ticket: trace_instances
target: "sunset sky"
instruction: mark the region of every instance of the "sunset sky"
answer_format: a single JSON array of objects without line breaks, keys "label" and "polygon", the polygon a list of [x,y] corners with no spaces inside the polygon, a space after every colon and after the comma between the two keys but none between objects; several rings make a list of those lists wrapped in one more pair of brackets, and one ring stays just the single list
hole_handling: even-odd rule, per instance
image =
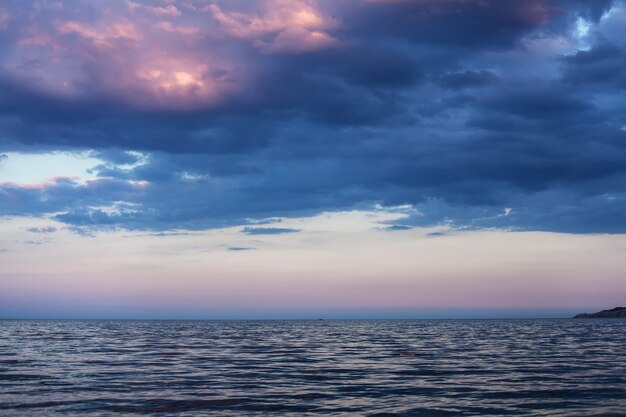
[{"label": "sunset sky", "polygon": [[262,318],[557,317],[626,304],[626,0],[222,0],[97,1],[3,0],[0,4],[0,318]]}]

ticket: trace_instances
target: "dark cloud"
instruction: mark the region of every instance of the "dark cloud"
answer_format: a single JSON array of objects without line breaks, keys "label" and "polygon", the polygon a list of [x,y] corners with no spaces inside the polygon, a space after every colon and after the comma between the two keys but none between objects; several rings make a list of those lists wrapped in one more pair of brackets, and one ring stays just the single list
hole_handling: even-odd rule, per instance
[{"label": "dark cloud", "polygon": [[256,248],[246,247],[230,247],[226,249],[229,251],[245,251],[256,250]]},{"label": "dark cloud", "polygon": [[528,80],[522,86],[511,88],[502,88],[482,100],[482,105],[496,111],[508,113],[517,116],[533,119],[542,119],[560,121],[567,118],[574,118],[586,111],[591,110],[593,105],[584,98],[577,96],[569,89],[550,83],[544,84]]},{"label": "dark cloud", "polygon": [[[118,149],[104,149],[93,152],[93,156],[101,159],[105,160],[115,166],[118,165],[131,165],[140,162],[140,156],[136,153],[131,152],[127,151],[122,151]],[[106,168],[106,166],[102,166],[97,169],[98,172],[103,172]]]},{"label": "dark cloud", "polygon": [[[275,33],[234,37],[210,20],[198,39],[163,35],[157,45],[173,57],[181,50],[205,64],[223,60],[232,65],[203,72],[218,86],[236,84],[214,100],[199,100],[200,87],[186,91],[191,104],[185,108],[174,95],[170,102],[144,89],[147,79],[124,85],[129,71],[144,68],[132,61],[136,39],[106,39],[96,46],[75,31],[59,35],[55,24],[68,20],[97,25],[100,7],[69,4],[50,19],[18,2],[10,2],[14,18],[0,38],[0,145],[4,151],[88,150],[103,163],[91,170],[98,178],[84,183],[61,177],[33,187],[0,180],[0,215],[48,215],[82,233],[103,228],[150,230],[192,229],[251,224],[260,219],[384,205],[413,204],[421,214],[386,230],[401,230],[418,225],[446,224],[460,228],[500,227],[517,230],[549,230],[571,232],[625,232],[626,223],[620,215],[626,207],[626,123],[624,29],[615,23],[624,15],[624,1],[460,0],[418,0],[414,1],[318,2],[319,10],[336,22],[320,29],[337,41],[330,47],[293,50],[258,48],[259,42],[278,41]],[[57,46],[25,46],[20,25],[58,34]],[[61,93],[43,82],[56,75],[75,76],[72,93]],[[245,234],[296,233],[293,229],[247,226]],[[583,40],[575,36],[578,19],[585,19],[591,30]],[[62,60],[45,60],[57,50],[65,51]],[[48,61],[66,63],[66,67],[47,70]],[[241,3],[242,14],[258,9]],[[103,37],[110,25],[98,26]],[[613,6],[613,14],[600,19]],[[145,17],[135,16],[137,26]]]},{"label": "dark cloud", "polygon": [[384,230],[389,231],[403,231],[410,230],[413,228],[409,226],[399,225],[390,225],[392,226],[385,227]]},{"label": "dark cloud", "polygon": [[622,90],[626,89],[626,56],[626,51],[616,45],[604,40],[600,41],[590,49],[579,51],[562,59],[565,65],[563,76],[563,80],[570,85],[582,88],[589,88],[602,89],[604,86],[605,91],[613,92],[616,90]]},{"label": "dark cloud", "polygon": [[522,34],[533,29],[549,20],[554,13],[547,2],[538,0],[487,1],[475,0],[453,0],[435,1],[427,0],[425,1],[408,1],[372,2],[356,11],[354,20],[360,32],[367,36],[392,36],[420,43],[430,43],[474,48],[509,47],[515,43]]},{"label": "dark cloud", "polygon": [[447,73],[441,76],[438,81],[444,87],[452,89],[459,89],[475,87],[482,87],[491,85],[500,81],[500,77],[492,72],[483,70],[481,71],[467,71]]},{"label": "dark cloud", "polygon": [[608,12],[615,3],[620,3],[613,0],[599,0],[590,2],[585,0],[574,0],[568,4],[567,0],[562,0],[556,4],[560,4],[562,8],[572,7],[576,7],[579,15],[597,21],[606,13]]}]

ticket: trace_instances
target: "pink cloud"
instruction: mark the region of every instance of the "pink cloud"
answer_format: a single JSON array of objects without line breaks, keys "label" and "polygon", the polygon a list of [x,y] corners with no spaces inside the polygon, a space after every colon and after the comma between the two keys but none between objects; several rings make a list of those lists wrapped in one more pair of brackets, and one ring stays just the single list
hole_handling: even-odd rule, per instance
[{"label": "pink cloud", "polygon": [[154,27],[162,30],[167,32],[174,33],[182,35],[195,35],[199,33],[200,29],[196,27],[190,26],[173,25],[171,22],[166,21],[162,21],[155,24]]},{"label": "pink cloud", "polygon": [[[5,66],[17,80],[50,94],[72,97],[91,97],[94,93],[111,97],[136,106],[154,108],[190,108],[213,105],[237,89],[242,80],[235,80],[231,75],[236,64],[204,47],[199,27],[182,23],[175,24],[166,20],[156,20],[152,13],[143,12],[131,20],[123,10],[102,9],[100,15],[88,20],[52,18],[50,23],[33,22],[22,26],[21,35],[7,55]],[[37,65],[23,66],[26,60]]]},{"label": "pink cloud", "polygon": [[339,41],[327,32],[337,26],[337,21],[325,15],[317,9],[315,2],[303,0],[267,0],[263,5],[261,14],[235,11],[225,11],[216,4],[209,5],[209,10],[213,16],[226,30],[230,35],[244,39],[251,40],[254,45],[265,52],[303,52],[332,47]]},{"label": "pink cloud", "polygon": [[0,30],[2,29],[6,29],[8,25],[9,17],[8,13],[0,9]]},{"label": "pink cloud", "polygon": [[132,22],[124,20],[119,20],[110,22],[103,22],[102,28],[95,27],[90,25],[74,21],[58,22],[56,26],[59,33],[64,34],[74,33],[85,39],[93,42],[98,45],[105,46],[114,46],[115,42],[121,40],[125,40],[140,41],[142,36]]},{"label": "pink cloud", "polygon": [[44,32],[39,28],[35,26],[31,26],[23,29],[23,36],[17,40],[17,45],[22,46],[30,46],[49,47],[55,49],[61,48],[59,44],[54,36],[50,34]]},{"label": "pink cloud", "polygon": [[[347,45],[355,40],[340,39],[335,31],[342,23],[331,14],[329,4],[310,0],[260,0],[256,2],[169,1],[154,3],[134,1],[104,3],[86,13],[81,6],[59,3],[41,3],[28,14],[15,19],[16,34],[14,44],[6,48],[3,63],[7,75],[34,90],[67,98],[103,98],[142,108],[174,109],[211,108],[242,94],[252,95],[259,72],[247,50],[248,44],[265,54],[299,54]],[[493,7],[494,3],[478,0],[360,0],[365,3],[407,3],[411,12],[427,16],[472,8]],[[545,22],[551,12],[542,0],[531,0],[519,7],[497,9],[502,13],[514,13],[518,22]],[[9,11],[0,10],[0,28],[7,26]]]},{"label": "pink cloud", "polygon": [[534,25],[542,25],[548,22],[551,16],[555,11],[554,9],[546,5],[544,0],[534,0],[523,4],[523,7],[516,9],[516,17],[521,21],[527,24]]},{"label": "pink cloud", "polygon": [[322,31],[311,31],[299,28],[294,28],[280,32],[270,43],[259,38],[252,43],[264,52],[269,53],[292,52],[306,52],[331,47],[337,44],[337,39]]},{"label": "pink cloud", "polygon": [[129,1],[127,3],[130,9],[135,10],[142,10],[156,15],[163,16],[169,15],[170,16],[181,16],[181,11],[177,7],[173,5],[161,6],[157,6],[145,5],[140,3]]},{"label": "pink cloud", "polygon": [[[185,109],[215,106],[252,88],[256,72],[244,55],[237,53],[237,49],[224,47],[225,43],[246,41],[264,53],[302,53],[336,46],[340,42],[330,32],[339,23],[318,8],[313,0],[263,0],[257,5],[246,5],[247,9],[225,9],[213,3],[169,1],[153,4],[130,1],[123,3],[108,3],[95,9],[96,13],[84,13],[81,6],[45,3],[32,10],[28,17],[21,16],[15,42],[5,51],[4,70],[18,82],[43,93],[72,99],[81,98],[105,97],[132,106],[154,109]],[[0,26],[6,25],[8,13],[0,10]],[[214,18],[198,13],[203,10]]]}]

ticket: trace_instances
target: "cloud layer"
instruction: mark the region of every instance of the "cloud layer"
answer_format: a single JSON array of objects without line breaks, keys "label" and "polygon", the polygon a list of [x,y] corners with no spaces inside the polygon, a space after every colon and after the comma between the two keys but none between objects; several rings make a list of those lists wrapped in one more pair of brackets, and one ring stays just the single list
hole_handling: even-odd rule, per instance
[{"label": "cloud layer", "polygon": [[118,2],[59,2],[14,0],[0,6],[0,152],[88,151],[101,161],[88,182],[62,176],[37,184],[21,184],[4,177],[0,181],[0,215],[48,216],[77,228],[196,229],[244,223],[276,216],[292,216],[376,205],[414,207],[413,215],[397,228],[444,223],[457,227],[584,232],[626,233],[626,99],[626,5],[623,1],[495,0],[354,0],[343,2],[297,0]]}]

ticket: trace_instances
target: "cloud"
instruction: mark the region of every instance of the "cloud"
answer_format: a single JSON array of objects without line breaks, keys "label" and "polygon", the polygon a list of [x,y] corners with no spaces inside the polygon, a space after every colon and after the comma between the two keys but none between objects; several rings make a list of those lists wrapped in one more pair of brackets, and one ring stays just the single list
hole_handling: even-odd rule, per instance
[{"label": "cloud", "polygon": [[57,228],[52,226],[40,226],[38,227],[32,227],[25,229],[28,231],[34,233],[43,233],[41,234],[53,233],[57,231]]},{"label": "cloud", "polygon": [[146,11],[153,14],[161,16],[181,16],[181,11],[177,7],[173,5],[161,6],[151,6],[136,2],[128,1],[127,3],[129,8],[133,10],[137,10]]},{"label": "cloud", "polygon": [[[323,212],[408,204],[420,211],[402,226],[451,224],[459,228],[499,227],[517,230],[550,230],[580,232],[624,232],[626,223],[618,214],[626,207],[626,173],[624,75],[624,1],[449,1],[276,1],[214,2],[206,9],[194,3],[172,1],[160,6],[144,3],[65,2],[61,8],[49,3],[12,2],[2,6],[10,20],[0,39],[0,145],[4,151],[50,153],[55,150],[89,152],[102,162],[89,171],[95,178],[83,183],[70,178],[55,178],[32,185],[0,180],[0,216],[49,216],[83,233],[104,228],[162,231],[248,225],[259,218],[312,215]],[[581,18],[590,27],[583,46],[574,29]],[[512,208],[509,216],[500,216],[505,208]]]},{"label": "cloud", "polygon": [[0,10],[0,30],[6,29],[8,25],[9,19],[9,17],[8,13],[1,9]]},{"label": "cloud", "polygon": [[568,84],[590,88],[609,90],[622,90],[626,89],[626,76],[623,69],[626,64],[626,50],[610,42],[601,39],[597,44],[593,45],[591,49],[587,50],[580,50],[573,54],[563,57],[562,60],[565,65],[563,76],[563,80]]},{"label": "cloud", "polygon": [[385,227],[384,230],[389,231],[403,231],[410,230],[413,228],[409,226],[399,225],[390,225],[392,226]]},{"label": "cloud", "polygon": [[256,248],[246,247],[230,247],[226,249],[229,251],[245,251],[256,250]]},{"label": "cloud", "polygon": [[512,46],[521,35],[538,27],[544,26],[557,16],[554,8],[549,6],[547,2],[539,0],[516,0],[504,2],[495,1],[489,2],[478,0],[424,0],[420,1],[378,1],[370,2],[356,12],[355,20],[360,30],[364,32],[369,27],[370,36],[394,36],[418,43],[429,43],[467,47],[503,48]]},{"label": "cloud", "polygon": [[285,228],[267,227],[269,228],[257,227],[246,227],[242,229],[242,233],[249,235],[270,235],[292,233],[296,233],[301,231],[297,229]]},{"label": "cloud", "polygon": [[167,32],[180,34],[185,35],[193,35],[197,34],[200,30],[196,27],[190,26],[177,26],[167,21],[162,21],[155,24],[154,27],[162,30]]},{"label": "cloud", "polygon": [[338,25],[337,21],[325,15],[315,7],[315,2],[303,0],[264,0],[259,2],[263,10],[261,14],[238,11],[226,11],[216,4],[209,5],[208,9],[216,20],[233,36],[251,41],[254,46],[266,53],[292,53],[305,52],[334,47],[339,42],[327,31]]},{"label": "cloud", "polygon": [[161,237],[180,236],[187,236],[192,235],[192,233],[186,232],[160,232],[158,233],[154,233],[149,235],[152,236]]},{"label": "cloud", "polygon": [[447,73],[441,76],[438,81],[444,87],[452,89],[458,89],[489,86],[500,81],[500,77],[494,73],[486,70],[482,70],[480,71],[467,71]]}]

